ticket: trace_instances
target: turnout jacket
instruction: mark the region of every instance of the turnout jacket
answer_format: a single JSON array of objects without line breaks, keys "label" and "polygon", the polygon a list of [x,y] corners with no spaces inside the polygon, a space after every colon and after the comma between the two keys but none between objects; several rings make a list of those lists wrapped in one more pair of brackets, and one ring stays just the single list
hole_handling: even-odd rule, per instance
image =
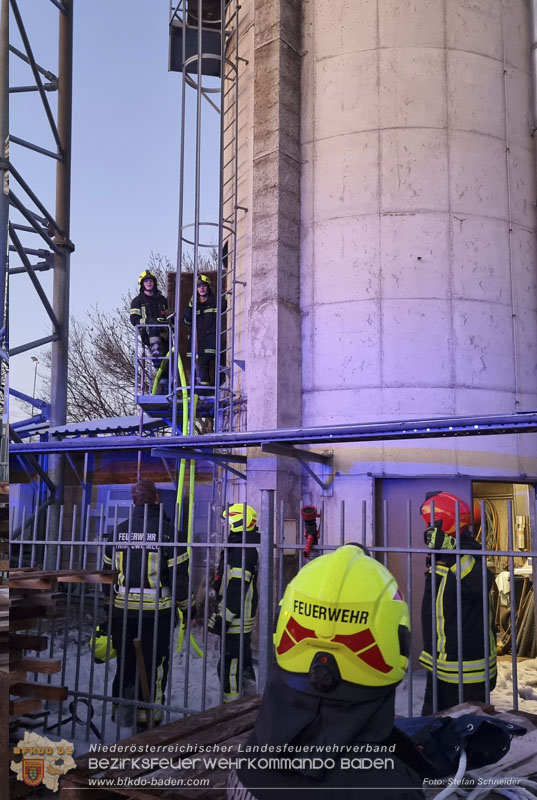
[{"label": "turnout jacket", "polygon": [[188,602],[188,552],[184,543],[174,547],[174,527],[165,516],[163,520],[159,539],[160,508],[157,504],[148,505],[147,522],[144,528],[144,506],[133,506],[132,523],[129,530],[129,519],[118,526],[116,536],[110,533],[104,554],[104,568],[118,570],[118,575],[114,598],[114,608],[121,609],[137,610],[150,611],[171,609],[174,604],[172,593],[174,567],[176,571],[175,588],[175,605],[182,610],[186,609]]},{"label": "turnout jacket", "polygon": [[[217,316],[218,312],[216,297],[211,292],[208,293],[206,301],[202,303],[198,297],[196,313],[196,346],[198,354],[203,355],[216,355]],[[184,323],[190,327],[192,326],[193,306],[192,298],[185,312],[183,318]],[[227,307],[226,301],[222,297],[222,304],[221,313],[223,314]],[[189,350],[191,343],[191,335],[189,332]],[[186,354],[191,356],[191,350]]]},{"label": "turnout jacket", "polygon": [[[486,629],[489,645],[489,674],[491,679],[496,676],[496,643],[495,632],[490,607],[488,620],[484,621],[482,599],[483,587],[481,559],[468,554],[460,557],[462,648],[462,655],[457,652],[457,576],[456,555],[437,555],[436,566],[436,595],[434,606],[436,634],[437,678],[447,683],[458,684],[458,670],[459,656],[462,660],[462,678],[464,685],[485,682],[485,658],[483,633]],[[432,568],[429,563],[426,577],[421,614],[424,647],[419,659],[421,664],[429,671],[433,670]],[[461,549],[482,549],[469,534],[462,533],[460,541]],[[487,568],[485,591],[490,592],[493,581],[492,573]]]},{"label": "turnout jacket", "polygon": [[[224,570],[224,551],[221,553],[216,575],[213,582],[213,588],[216,592],[218,597],[218,610],[214,620],[209,621],[209,629],[226,628],[227,634],[240,634],[241,628],[241,617],[243,621],[243,630],[245,634],[251,633],[255,620],[258,602],[257,582],[258,560],[258,551],[254,548],[244,548],[244,570],[243,565],[243,550],[240,546],[243,540],[242,533],[230,534],[228,541],[237,544],[237,547],[228,548],[227,571]],[[246,532],[245,543],[251,544],[260,542],[259,531],[257,527],[252,531]],[[241,606],[241,586],[244,578],[244,604]],[[224,596],[226,603],[224,608]]]},{"label": "turnout jacket", "polygon": [[[423,797],[422,780],[414,769],[416,749],[408,737],[394,726],[395,687],[364,687],[346,684],[355,696],[352,700],[331,699],[330,694],[313,689],[302,691],[293,687],[293,674],[274,667],[269,674],[258,715],[247,743],[252,749],[229,776],[227,796],[229,800],[311,800],[336,800],[342,798],[377,800],[416,800]],[[372,767],[372,760],[380,758],[382,762]],[[349,761],[354,759],[355,765],[349,766]],[[390,762],[382,764],[387,756]]]},{"label": "turnout jacket", "polygon": [[[168,305],[166,297],[156,288],[153,295],[149,296],[142,291],[131,301],[130,316],[130,321],[133,326],[166,323],[167,307]],[[147,346],[149,343],[149,336],[147,328],[140,331],[142,339]],[[165,328],[157,329],[158,335],[164,335]]]}]

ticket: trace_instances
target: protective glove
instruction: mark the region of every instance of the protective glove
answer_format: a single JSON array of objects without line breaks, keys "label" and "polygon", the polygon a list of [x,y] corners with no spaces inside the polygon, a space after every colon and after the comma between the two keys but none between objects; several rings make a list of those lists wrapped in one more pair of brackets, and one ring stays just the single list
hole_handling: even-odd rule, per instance
[{"label": "protective glove", "polygon": [[222,635],[223,621],[221,615],[217,613],[213,613],[209,619],[208,624],[208,631],[220,636]]},{"label": "protective glove", "polygon": [[183,624],[187,625],[186,624],[188,610],[189,605],[190,609],[191,620],[195,620],[197,612],[196,605],[196,601],[194,593],[192,593],[190,599],[186,598],[178,602],[177,605],[178,609],[182,612],[183,620]]},{"label": "protective glove", "polygon": [[456,546],[456,538],[443,532],[440,527],[429,526],[424,533],[424,540],[427,547],[434,550],[453,550]]}]

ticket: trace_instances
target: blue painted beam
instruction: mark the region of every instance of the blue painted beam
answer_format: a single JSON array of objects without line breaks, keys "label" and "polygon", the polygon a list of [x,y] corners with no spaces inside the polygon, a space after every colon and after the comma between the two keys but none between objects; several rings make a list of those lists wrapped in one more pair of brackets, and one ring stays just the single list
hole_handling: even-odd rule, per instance
[{"label": "blue painted beam", "polygon": [[[445,418],[353,424],[344,425],[209,434],[190,436],[168,436],[161,439],[162,447],[181,449],[256,447],[268,443],[284,443],[296,445],[303,445],[323,443],[329,445],[339,442],[363,442],[396,440],[400,441],[418,439],[514,434],[537,432],[537,411],[516,414]],[[18,443],[10,445],[10,451],[13,455],[51,453],[117,450],[126,451],[139,451],[150,450],[155,447],[155,438],[141,436],[107,436],[105,437],[71,438],[60,441]]]}]

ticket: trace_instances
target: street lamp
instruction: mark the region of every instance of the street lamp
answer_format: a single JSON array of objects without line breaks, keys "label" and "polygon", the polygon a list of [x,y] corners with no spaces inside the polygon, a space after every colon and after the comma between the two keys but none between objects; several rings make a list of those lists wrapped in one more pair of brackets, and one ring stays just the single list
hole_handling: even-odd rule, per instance
[{"label": "street lamp", "polygon": [[[39,362],[39,358],[35,356],[31,356],[31,358],[34,363],[34,372],[33,389],[32,400],[35,400],[36,386],[37,370],[37,366]],[[32,416],[33,414],[33,410],[34,406],[32,404]]]}]

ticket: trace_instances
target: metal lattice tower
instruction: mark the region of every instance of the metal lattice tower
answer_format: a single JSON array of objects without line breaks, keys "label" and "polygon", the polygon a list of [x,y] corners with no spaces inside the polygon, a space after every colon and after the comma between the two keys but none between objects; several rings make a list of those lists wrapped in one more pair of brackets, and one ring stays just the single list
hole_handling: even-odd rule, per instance
[{"label": "metal lattice tower", "polygon": [[[10,42],[9,50],[18,66],[22,62],[28,65],[31,83],[10,85],[9,93],[13,95],[32,93],[36,100],[36,119],[40,113],[46,121],[45,141],[33,142],[33,132],[16,131],[16,135],[10,135],[11,152],[8,166],[11,183],[9,194],[10,217],[8,222],[4,218],[6,212],[2,206],[2,230],[5,223],[9,230],[9,251],[19,257],[9,268],[9,276],[26,274],[50,322],[52,330],[50,335],[34,340],[14,344],[10,349],[11,356],[29,352],[49,343],[52,350],[50,420],[52,427],[66,422],[70,255],[74,248],[70,238],[70,206],[73,17],[73,0],[50,0],[52,13],[58,14],[58,60],[55,72],[38,63],[17,0],[10,0],[13,28],[13,39],[20,47]],[[25,176],[19,166],[20,147],[55,162],[55,176],[44,198],[32,184],[33,176]],[[53,271],[52,292],[45,289],[39,278],[39,272]],[[48,471],[56,485],[61,484],[61,464],[50,464]],[[6,55],[7,36],[2,42],[2,64]],[[26,400],[30,399],[12,388],[12,393]],[[3,21],[7,8],[5,2],[2,7]],[[17,77],[21,70],[15,70]],[[14,288],[19,291],[18,283]]]}]

